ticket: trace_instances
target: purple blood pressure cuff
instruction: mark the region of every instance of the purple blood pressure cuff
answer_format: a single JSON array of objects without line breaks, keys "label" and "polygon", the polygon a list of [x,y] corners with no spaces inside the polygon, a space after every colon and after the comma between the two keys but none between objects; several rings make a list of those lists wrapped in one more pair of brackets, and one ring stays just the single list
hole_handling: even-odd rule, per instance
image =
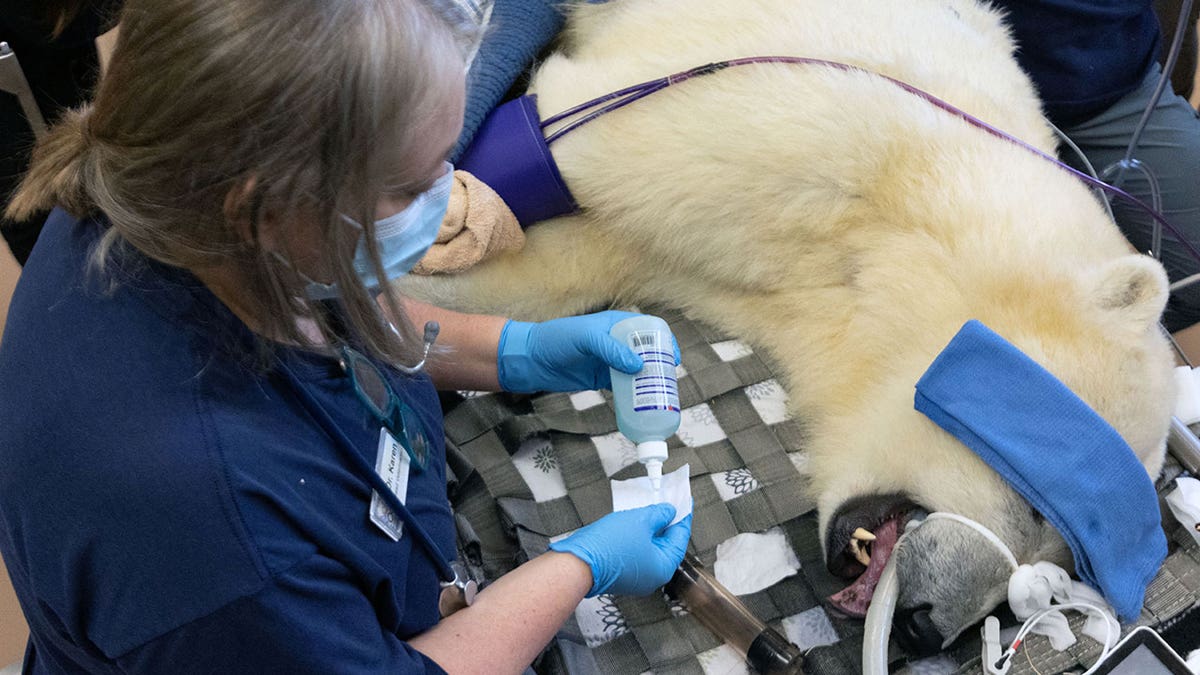
[{"label": "purple blood pressure cuff", "polygon": [[1071,548],[1078,577],[1101,593],[1124,621],[1138,617],[1146,588],[1166,557],[1166,546],[1155,489],[1143,465],[1117,431],[1055,377],[1006,340],[976,320],[968,321],[938,356],[916,385],[915,408],[972,449],[1057,528]]},{"label": "purple blood pressure cuff", "polygon": [[507,102],[495,108],[483,122],[470,145],[457,163],[457,167],[472,174],[493,189],[503,200],[523,227],[538,221],[576,211],[577,206],[566,185],[549,150],[540,126],[535,97],[527,95]]}]

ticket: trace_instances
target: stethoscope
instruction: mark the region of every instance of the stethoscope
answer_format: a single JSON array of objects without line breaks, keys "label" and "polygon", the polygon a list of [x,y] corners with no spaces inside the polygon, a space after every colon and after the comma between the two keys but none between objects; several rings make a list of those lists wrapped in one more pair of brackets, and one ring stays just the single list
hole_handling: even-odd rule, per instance
[{"label": "stethoscope", "polygon": [[[470,578],[464,565],[442,550],[373,467],[364,458],[356,446],[333,420],[325,409],[302,384],[286,363],[280,362],[280,370],[287,379],[305,410],[349,460],[358,472],[365,477],[372,488],[385,502],[390,510],[399,517],[421,546],[438,571],[440,589],[438,604],[440,616],[444,618],[455,612],[472,604],[478,592],[478,583]],[[422,370],[439,329],[437,322],[427,322],[424,327],[423,358],[413,366],[394,365],[398,369],[408,374],[416,374]]]}]

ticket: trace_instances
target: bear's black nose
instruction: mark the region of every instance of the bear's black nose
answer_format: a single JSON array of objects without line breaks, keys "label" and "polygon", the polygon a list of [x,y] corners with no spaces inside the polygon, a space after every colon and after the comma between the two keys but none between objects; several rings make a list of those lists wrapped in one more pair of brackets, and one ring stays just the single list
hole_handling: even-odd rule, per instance
[{"label": "bear's black nose", "polygon": [[934,625],[930,616],[931,605],[924,604],[909,608],[897,610],[893,621],[892,640],[907,653],[912,656],[922,657],[935,655],[942,650],[943,637]]}]

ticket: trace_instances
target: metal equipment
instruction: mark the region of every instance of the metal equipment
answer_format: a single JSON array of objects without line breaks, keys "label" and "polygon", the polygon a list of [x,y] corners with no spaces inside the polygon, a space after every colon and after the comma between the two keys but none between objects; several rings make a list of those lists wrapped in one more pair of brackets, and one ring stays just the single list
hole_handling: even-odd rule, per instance
[{"label": "metal equipment", "polygon": [[36,137],[40,139],[47,131],[46,124],[18,61],[17,56],[7,42],[0,41],[0,90],[15,95],[18,99],[25,116]]}]

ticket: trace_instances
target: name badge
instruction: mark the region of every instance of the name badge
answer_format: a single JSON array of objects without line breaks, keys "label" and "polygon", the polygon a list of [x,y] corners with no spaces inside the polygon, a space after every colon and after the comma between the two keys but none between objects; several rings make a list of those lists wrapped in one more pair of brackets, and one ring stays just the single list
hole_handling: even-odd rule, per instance
[{"label": "name badge", "polygon": [[[407,488],[410,470],[410,459],[405,449],[385,428],[381,428],[377,454],[376,471],[402,504],[406,503]],[[377,491],[373,491],[370,506],[370,519],[382,531],[394,541],[399,541],[403,527],[403,522],[387,504],[385,500]]]}]

